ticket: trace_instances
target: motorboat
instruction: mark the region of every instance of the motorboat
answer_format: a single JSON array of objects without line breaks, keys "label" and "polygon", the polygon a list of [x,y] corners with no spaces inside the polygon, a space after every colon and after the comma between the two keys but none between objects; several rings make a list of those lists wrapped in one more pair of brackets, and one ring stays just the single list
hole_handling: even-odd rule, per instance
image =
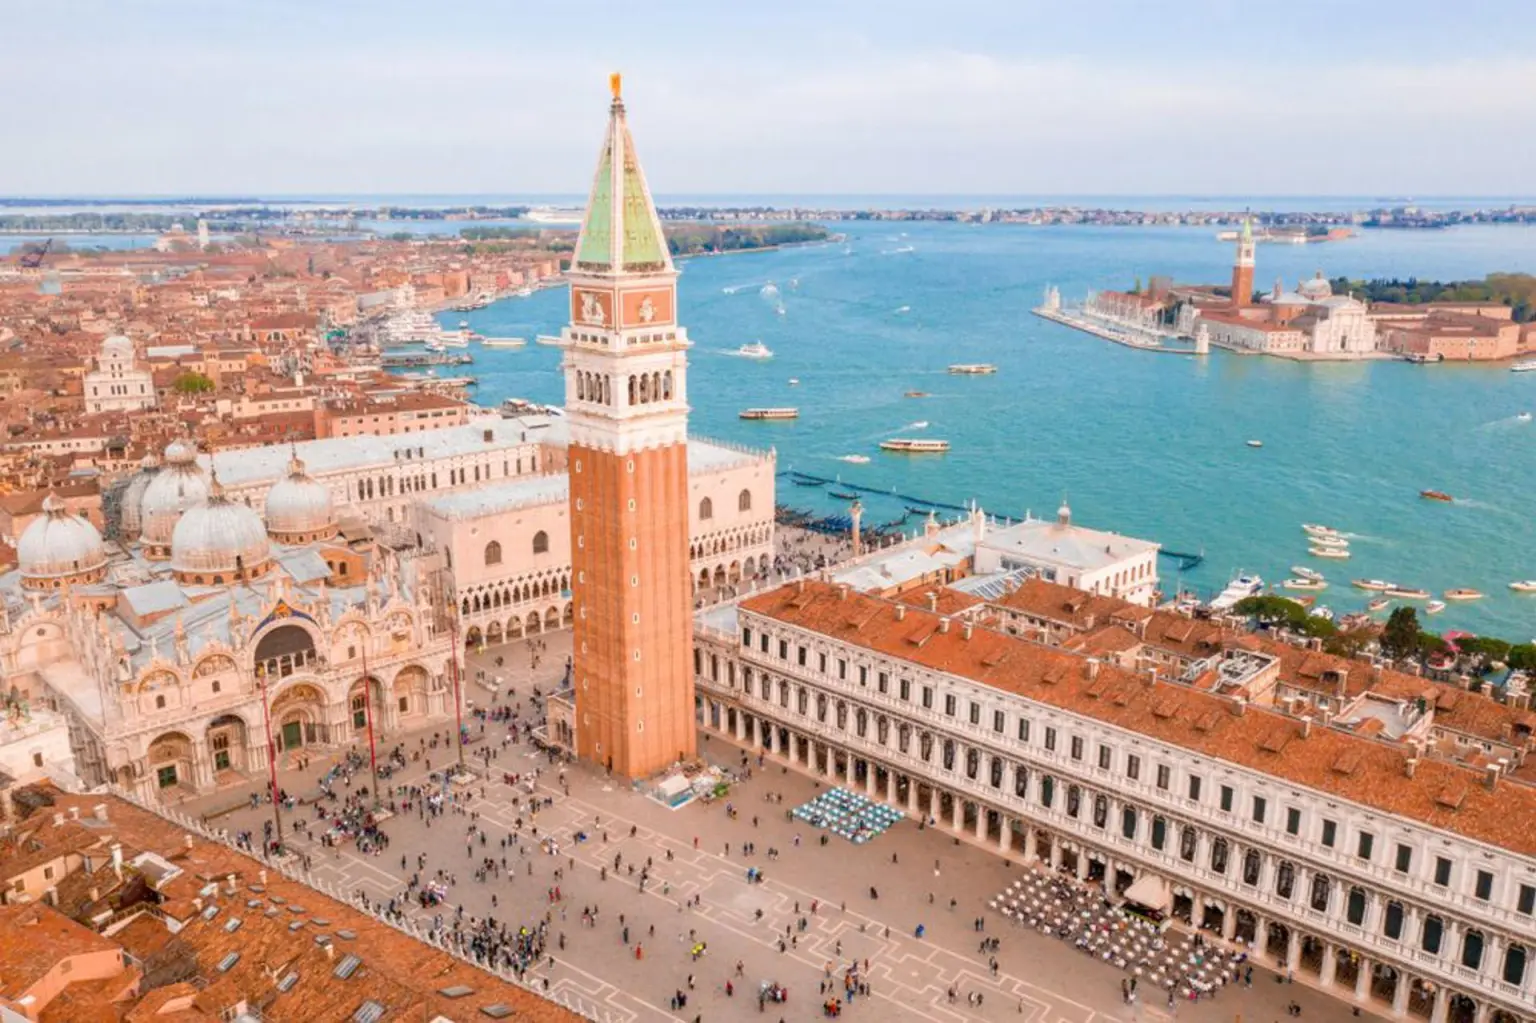
[{"label": "motorboat", "polygon": [[555,347],[561,346],[563,342],[560,336],[554,335],[536,335],[536,343],[540,345]]},{"label": "motorboat", "polygon": [[1484,595],[1481,591],[1469,588],[1454,588],[1445,591],[1443,594],[1444,599],[1451,601],[1469,601],[1481,599]]},{"label": "motorboat", "polygon": [[948,366],[948,372],[953,375],[988,375],[997,373],[997,368],[994,364],[952,364]]},{"label": "motorboat", "polygon": [[1430,489],[1420,491],[1419,496],[1424,499],[1449,503],[1454,502],[1454,497],[1447,493],[1442,491]]},{"label": "motorboat", "polygon": [[480,344],[487,348],[520,348],[526,345],[526,339],[517,337],[480,337]]},{"label": "motorboat", "polygon": [[1431,596],[1430,592],[1419,588],[1401,587],[1394,587],[1385,591],[1387,597],[1405,600],[1428,600]]},{"label": "motorboat", "polygon": [[1380,612],[1390,605],[1390,600],[1385,597],[1377,597],[1369,601],[1366,606],[1368,611],[1372,613]]},{"label": "motorboat", "polygon": [[946,440],[909,438],[893,438],[880,442],[880,448],[886,451],[917,454],[934,453],[947,453],[950,449],[950,443]]},{"label": "motorboat", "polygon": [[744,420],[767,421],[793,420],[799,417],[799,408],[787,407],[772,407],[770,408],[750,408],[739,412],[739,418]]},{"label": "motorboat", "polygon": [[1530,422],[1532,419],[1532,414],[1529,412],[1520,412],[1515,417],[1518,422]]},{"label": "motorboat", "polygon": [[1250,439],[1245,443],[1251,448],[1262,448],[1264,443],[1260,440],[1254,439]]},{"label": "motorboat", "polygon": [[1347,548],[1337,547],[1320,547],[1314,546],[1308,548],[1308,555],[1315,557],[1340,560],[1349,559],[1351,555]]},{"label": "motorboat", "polygon": [[1314,546],[1330,548],[1347,548],[1349,545],[1349,541],[1340,536],[1334,535],[1319,535],[1310,538],[1310,543]]},{"label": "motorboat", "polygon": [[930,396],[928,392],[917,390],[910,390],[904,393],[904,397],[910,399],[925,398]]},{"label": "motorboat", "polygon": [[1326,589],[1328,585],[1325,581],[1318,579],[1288,578],[1281,584],[1285,589],[1301,591],[1320,591]]},{"label": "motorboat", "polygon": [[788,384],[791,386],[796,386],[800,384],[800,380],[794,377],[788,378]]},{"label": "motorboat", "polygon": [[773,355],[772,351],[760,341],[756,341],[740,346],[735,354],[741,357],[760,360],[770,359]]},{"label": "motorboat", "polygon": [[1444,601],[1438,600],[1431,600],[1425,606],[1425,610],[1426,614],[1433,615],[1444,611],[1447,605]]},{"label": "motorboat", "polygon": [[1513,364],[1510,368],[1510,372],[1525,372],[1536,371],[1536,360],[1528,360]]},{"label": "motorboat", "polygon": [[1353,579],[1351,585],[1359,589],[1370,591],[1384,591],[1397,588],[1395,583],[1388,581],[1377,579]]},{"label": "motorboat", "polygon": [[1303,565],[1292,565],[1290,571],[1294,577],[1306,580],[1315,581],[1323,581],[1324,577],[1321,573],[1314,569]]},{"label": "motorboat", "polygon": [[1522,580],[1509,583],[1509,588],[1514,591],[1520,593],[1536,593],[1536,580]]},{"label": "motorboat", "polygon": [[1334,536],[1339,535],[1336,529],[1324,525],[1308,523],[1303,523],[1301,528],[1307,533],[1312,536]]},{"label": "motorboat", "polygon": [[1229,609],[1243,599],[1260,593],[1264,585],[1262,577],[1256,574],[1239,573],[1210,604],[1211,609],[1220,611]]},{"label": "motorboat", "polygon": [[1309,611],[1309,616],[1331,622],[1334,618],[1334,612],[1327,606],[1318,606]]},{"label": "motorboat", "polygon": [[850,455],[839,456],[838,460],[846,463],[855,464],[868,464],[871,460],[868,456],[856,454],[848,454]]}]

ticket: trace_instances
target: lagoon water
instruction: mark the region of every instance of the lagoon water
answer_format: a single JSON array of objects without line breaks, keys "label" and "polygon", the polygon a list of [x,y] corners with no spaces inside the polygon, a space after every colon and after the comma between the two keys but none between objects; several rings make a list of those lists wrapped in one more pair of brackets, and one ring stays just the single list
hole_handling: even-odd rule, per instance
[{"label": "lagoon water", "polygon": [[[680,306],[692,340],[690,387],[694,433],[777,449],[780,467],[955,503],[975,499],[996,516],[1051,515],[1065,494],[1078,521],[1206,555],[1204,563],[1179,581],[1209,593],[1241,569],[1278,583],[1297,562],[1323,570],[1333,585],[1318,600],[1340,612],[1359,609],[1367,598],[1347,581],[1369,575],[1435,591],[1473,586],[1489,596],[1428,621],[1523,641],[1536,636],[1536,599],[1511,594],[1509,581],[1536,576],[1536,529],[1530,504],[1536,471],[1536,425],[1515,418],[1536,406],[1536,374],[1511,374],[1506,367],[1416,366],[1405,363],[1305,364],[1217,352],[1201,359],[1136,352],[1034,317],[1030,310],[1052,282],[1070,302],[1090,288],[1122,287],[1157,272],[1185,281],[1227,281],[1232,252],[1210,229],[850,223],[845,243],[689,260],[682,267]],[[1354,240],[1310,246],[1260,245],[1257,278],[1264,288],[1279,274],[1291,285],[1321,266],[1328,276],[1479,277],[1490,271],[1536,271],[1536,228],[1471,227],[1439,232],[1371,231]],[[552,403],[563,399],[558,350],[532,344],[535,334],[557,333],[566,316],[565,290],[553,289],[470,313],[445,313],[445,324],[465,319],[482,335],[528,337],[526,350],[474,349],[479,402],[492,405],[511,395]],[[1308,559],[1301,522],[1327,523],[1353,535],[1351,561]],[[943,437],[954,445],[948,456],[913,457],[880,453],[879,440],[897,435]],[[779,502],[830,514],[845,507],[823,491],[780,481]],[[798,405],[797,422],[741,422],[743,407]],[[865,497],[867,523],[899,518],[903,501]],[[955,377],[944,371],[953,362],[995,362],[995,376]],[[754,339],[769,345],[776,357],[761,363],[730,354]],[[1456,494],[1453,506],[1420,500],[1423,487]],[[870,456],[866,466],[838,461],[850,453]],[[1175,583],[1173,562],[1162,562],[1167,587]],[[931,392],[926,399],[904,399],[908,389]]]}]

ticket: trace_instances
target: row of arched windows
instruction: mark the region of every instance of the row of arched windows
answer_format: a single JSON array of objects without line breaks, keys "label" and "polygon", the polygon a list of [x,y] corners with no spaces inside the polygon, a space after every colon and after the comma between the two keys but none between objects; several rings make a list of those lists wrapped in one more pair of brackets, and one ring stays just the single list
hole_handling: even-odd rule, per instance
[{"label": "row of arched windows", "polygon": [[590,401],[599,404],[612,405],[611,392],[608,377],[597,374],[585,372],[576,372],[577,400]]},{"label": "row of arched windows", "polygon": [[668,370],[664,372],[654,372],[650,374],[630,375],[628,379],[628,402],[630,406],[641,405],[672,398],[673,385],[672,372]]},{"label": "row of arched windows", "polygon": [[[703,520],[711,519],[713,515],[713,503],[711,498],[703,497],[699,504],[698,519]],[[738,495],[738,512],[745,512],[750,511],[752,506],[752,497],[749,489],[742,489]]]},{"label": "row of arched windows", "polygon": [[[503,559],[503,549],[499,541],[492,540],[484,547],[484,565],[489,566],[501,564]],[[532,553],[536,555],[549,552],[549,538],[547,532],[541,530],[535,533],[532,539],[531,546]]]},{"label": "row of arched windows", "polygon": [[461,612],[466,615],[477,612],[497,609],[538,599],[553,597],[571,589],[569,575],[560,575],[516,585],[495,587],[487,592],[463,596],[461,603]]}]

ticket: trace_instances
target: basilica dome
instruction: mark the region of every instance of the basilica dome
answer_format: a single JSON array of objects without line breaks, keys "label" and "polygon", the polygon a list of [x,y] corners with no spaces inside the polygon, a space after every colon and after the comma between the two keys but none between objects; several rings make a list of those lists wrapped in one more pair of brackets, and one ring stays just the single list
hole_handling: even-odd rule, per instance
[{"label": "basilica dome", "polygon": [[129,482],[122,494],[119,506],[120,523],[119,528],[121,539],[132,540],[138,537],[142,528],[142,503],[144,492],[160,470],[159,463],[152,454],[146,454],[141,463],[141,469]]},{"label": "basilica dome", "polygon": [[224,583],[261,574],[270,562],[270,550],[265,530],[260,518],[251,508],[229,499],[215,479],[206,500],[187,509],[175,525],[171,541],[171,567],[183,581],[199,583]]},{"label": "basilica dome", "polygon": [[1324,278],[1320,269],[1313,279],[1301,283],[1298,287],[1299,293],[1305,298],[1314,302],[1331,297],[1333,293],[1330,282]]},{"label": "basilica dome", "polygon": [[307,475],[303,462],[295,455],[290,462],[288,475],[270,488],[266,497],[265,515],[268,530],[278,542],[300,543],[335,535],[334,504],[328,487]]},{"label": "basilica dome", "polygon": [[143,543],[150,548],[151,557],[164,557],[171,542],[172,534],[180,517],[189,508],[206,500],[209,494],[208,482],[201,468],[197,465],[195,451],[183,441],[174,441],[165,449],[164,467],[144,488],[139,505],[139,519]]},{"label": "basilica dome", "polygon": [[41,514],[22,532],[17,545],[17,558],[24,586],[36,589],[57,588],[65,582],[89,582],[99,580],[104,574],[107,560],[102,537],[95,527],[83,517],[68,512],[63,503],[50,493],[43,501]]}]

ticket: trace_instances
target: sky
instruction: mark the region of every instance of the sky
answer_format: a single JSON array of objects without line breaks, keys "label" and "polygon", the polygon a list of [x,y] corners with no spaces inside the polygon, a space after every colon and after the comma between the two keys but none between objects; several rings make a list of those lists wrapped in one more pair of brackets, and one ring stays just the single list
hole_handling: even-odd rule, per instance
[{"label": "sky", "polygon": [[622,4],[584,0],[0,0],[0,62],[7,96],[0,122],[0,195],[585,194],[607,116],[609,71],[623,71],[630,122],[653,189],[663,195],[831,194],[1524,196],[1536,191],[1536,53],[1528,45],[1529,0],[1297,0],[1262,4],[1245,0],[882,0],[631,0]]}]

